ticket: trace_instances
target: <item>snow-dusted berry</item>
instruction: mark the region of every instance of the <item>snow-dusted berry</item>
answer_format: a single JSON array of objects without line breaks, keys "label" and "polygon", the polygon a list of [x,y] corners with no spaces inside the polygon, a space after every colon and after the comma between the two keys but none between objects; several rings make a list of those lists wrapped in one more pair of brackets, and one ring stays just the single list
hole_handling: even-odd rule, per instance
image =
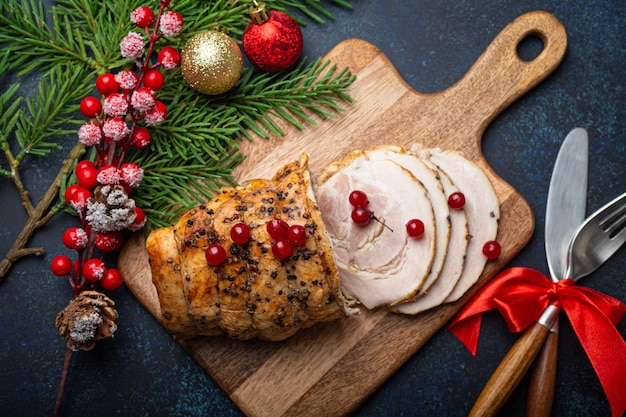
[{"label": "snow-dusted berry", "polygon": [[167,46],[159,51],[158,56],[157,63],[163,66],[165,69],[170,70],[177,68],[180,65],[181,59],[179,51],[173,47]]},{"label": "snow-dusted berry", "polygon": [[120,47],[121,53],[125,58],[134,59],[138,59],[142,57],[144,53],[145,47],[145,43],[143,38],[141,34],[134,32],[129,32],[127,36],[120,42]]},{"label": "snow-dusted berry", "polygon": [[131,90],[137,87],[139,81],[139,77],[134,71],[130,70],[123,70],[116,74],[115,78],[118,83],[120,88],[127,91]]},{"label": "snow-dusted berry", "polygon": [[125,122],[121,118],[114,117],[105,121],[102,128],[105,137],[112,139],[114,141],[119,141],[127,137],[129,133],[129,129]]},{"label": "snow-dusted berry", "polygon": [[150,145],[152,138],[150,133],[148,129],[144,127],[139,127],[134,129],[133,133],[131,134],[131,138],[133,146],[137,149],[143,149]]},{"label": "snow-dusted berry", "polygon": [[92,197],[91,191],[83,187],[78,184],[75,184],[69,187],[68,187],[64,195],[66,200],[74,209],[78,211],[82,211],[86,209],[88,204],[88,200]]},{"label": "snow-dusted berry", "polygon": [[114,185],[119,184],[120,180],[120,175],[119,171],[116,166],[111,165],[107,165],[99,169],[97,178],[100,183],[104,185]]},{"label": "snow-dusted berry", "polygon": [[63,234],[62,239],[63,243],[68,249],[72,249],[76,250],[86,248],[88,241],[88,236],[84,229],[77,227],[69,227]]},{"label": "snow-dusted berry", "polygon": [[170,11],[163,14],[160,21],[160,29],[162,33],[166,36],[175,36],[182,30],[183,26],[183,18],[180,13],[174,11]]},{"label": "snow-dusted berry", "polygon": [[167,109],[164,103],[157,100],[152,108],[145,113],[145,121],[147,125],[152,126],[161,124],[167,116]]},{"label": "snow-dusted berry", "polygon": [[140,230],[145,224],[147,220],[144,210],[139,207],[135,207],[134,212],[135,210],[135,218],[132,224],[131,223],[128,227],[129,230],[134,231]]},{"label": "snow-dusted berry", "polygon": [[120,175],[121,183],[129,186],[133,188],[138,186],[141,182],[143,178],[144,172],[137,164],[130,162],[122,165],[120,169]]},{"label": "snow-dusted berry", "polygon": [[81,142],[87,146],[95,146],[99,143],[102,138],[102,132],[100,127],[95,123],[90,121],[84,124],[79,128],[78,133],[78,137]]},{"label": "snow-dusted berry", "polygon": [[155,103],[155,93],[149,88],[145,87],[141,87],[134,91],[131,98],[131,106],[138,111],[143,112],[147,111],[153,107]]},{"label": "snow-dusted berry", "polygon": [[123,94],[119,93],[114,93],[106,97],[103,108],[105,113],[109,116],[114,117],[121,117],[125,116],[128,110],[128,103],[126,99]]},{"label": "snow-dusted berry", "polygon": [[131,12],[131,20],[137,27],[142,28],[146,28],[150,26],[154,22],[155,16],[153,10],[146,6],[141,6]]}]

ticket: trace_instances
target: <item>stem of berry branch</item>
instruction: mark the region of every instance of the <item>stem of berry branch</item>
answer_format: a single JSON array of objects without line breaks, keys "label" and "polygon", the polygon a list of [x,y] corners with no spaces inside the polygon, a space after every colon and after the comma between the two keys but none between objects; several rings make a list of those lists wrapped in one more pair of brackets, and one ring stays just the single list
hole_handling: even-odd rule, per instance
[{"label": "stem of berry branch", "polygon": [[54,412],[54,416],[56,417],[60,415],[60,411],[64,396],[64,393],[73,355],[73,350],[69,346],[66,350],[63,368],[61,378],[59,385],[59,389],[55,403]]},{"label": "stem of berry branch", "polygon": [[27,248],[26,245],[36,230],[40,228],[44,225],[53,217],[55,213],[50,211],[50,207],[58,196],[59,191],[63,177],[70,174],[76,161],[82,157],[86,151],[85,145],[78,141],[69,153],[68,158],[63,161],[62,166],[54,180],[37,206],[32,205],[28,192],[24,187],[19,176],[18,171],[17,163],[11,165],[12,175],[13,180],[19,192],[22,203],[28,214],[28,219],[5,257],[0,263],[0,282],[2,282],[15,262],[23,257],[31,255],[41,256],[44,252],[44,249],[40,247],[32,248]]}]

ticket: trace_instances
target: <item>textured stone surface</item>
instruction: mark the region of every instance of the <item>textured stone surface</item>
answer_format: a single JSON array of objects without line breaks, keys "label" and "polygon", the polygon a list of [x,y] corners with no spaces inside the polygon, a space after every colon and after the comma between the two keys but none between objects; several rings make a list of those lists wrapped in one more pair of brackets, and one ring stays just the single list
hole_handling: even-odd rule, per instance
[{"label": "textured stone surface", "polygon": [[[626,189],[626,112],[624,107],[626,78],[626,36],[623,30],[626,19],[626,3],[620,0],[589,2],[580,0],[462,1],[390,1],[356,0],[352,12],[329,4],[336,20],[320,25],[309,23],[303,30],[305,44],[303,54],[312,59],[324,55],[341,40],[354,37],[372,42],[387,55],[410,86],[423,93],[439,91],[458,81],[502,28],[519,15],[532,10],[547,10],[561,20],[568,33],[568,52],[561,66],[543,83],[506,110],[488,128],[483,139],[484,153],[494,169],[525,196],[536,215],[536,232],[528,246],[511,262],[511,266],[528,266],[547,272],[543,243],[545,200],[554,158],[567,132],[577,126],[588,129],[590,141],[589,213]],[[155,321],[128,291],[120,288],[114,295],[120,318],[114,340],[100,344],[92,351],[75,354],[63,409],[65,416],[235,416],[242,414],[229,398]],[[54,318],[72,296],[68,284],[49,273],[48,262],[60,249],[62,231],[76,220],[62,214],[32,239],[29,246],[44,246],[49,250],[44,257],[20,260],[0,287],[0,408],[6,416],[36,416],[51,415],[66,344],[56,333]],[[488,377],[518,336],[508,332],[502,319],[494,313],[485,315],[476,359],[449,333],[443,329],[355,412],[356,416],[466,416]],[[556,395],[553,416],[610,416],[604,393],[566,318],[562,320]],[[0,179],[0,253],[5,254],[26,218],[11,183]],[[603,267],[580,283],[626,301],[626,253],[624,248]],[[51,175],[57,173],[59,160],[48,158],[26,166],[22,174],[36,201],[42,196]],[[528,382],[526,378],[502,411],[501,416],[523,416]],[[522,55],[537,53],[538,42],[529,42],[522,47]],[[622,335],[626,335],[626,319],[617,327]],[[0,79],[2,89],[12,80]]]}]

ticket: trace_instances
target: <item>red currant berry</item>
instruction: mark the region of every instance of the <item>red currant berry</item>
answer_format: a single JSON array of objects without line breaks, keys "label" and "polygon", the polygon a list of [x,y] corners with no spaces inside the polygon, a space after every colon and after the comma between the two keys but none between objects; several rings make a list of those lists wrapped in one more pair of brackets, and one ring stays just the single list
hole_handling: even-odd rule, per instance
[{"label": "red currant berry", "polygon": [[63,255],[59,255],[52,259],[50,266],[52,273],[57,276],[64,276],[69,275],[72,269],[72,262],[69,257]]},{"label": "red currant berry", "polygon": [[465,197],[463,193],[461,192],[454,192],[448,197],[448,201],[449,207],[453,208],[454,209],[461,209],[464,207],[465,203]]},{"label": "red currant berry", "polygon": [[246,224],[242,223],[238,223],[231,228],[230,235],[233,242],[239,245],[243,245],[247,243],[250,239],[250,228]]},{"label": "red currant berry", "polygon": [[145,86],[149,88],[154,91],[158,91],[163,87],[165,80],[162,72],[157,69],[152,69],[145,73],[143,82]]},{"label": "red currant berry", "polygon": [[117,289],[121,286],[123,282],[123,278],[121,273],[118,269],[112,268],[108,268],[105,272],[100,282],[100,284],[104,289],[109,291],[113,291]]},{"label": "red currant berry", "polygon": [[306,228],[301,225],[293,225],[288,228],[287,234],[287,238],[288,242],[295,246],[301,246],[306,244],[306,238],[307,240],[306,232]]},{"label": "red currant berry", "polygon": [[97,77],[96,82],[96,88],[102,95],[107,96],[113,93],[117,92],[120,86],[114,75],[110,73],[106,73]]},{"label": "red currant berry", "polygon": [[62,238],[63,243],[68,249],[72,249],[76,250],[85,248],[88,242],[88,237],[86,232],[82,228],[76,227],[70,227],[63,233]]},{"label": "red currant berry", "polygon": [[293,246],[288,240],[284,239],[279,239],[272,244],[272,252],[275,257],[279,259],[285,259],[291,255],[293,251]]},{"label": "red currant berry", "polygon": [[75,171],[76,175],[79,185],[86,189],[94,189],[98,185],[97,176],[97,170],[95,166],[91,161],[87,160],[83,160],[77,164]]},{"label": "red currant berry", "polygon": [[92,96],[88,96],[83,99],[80,104],[80,111],[83,115],[88,118],[94,118],[100,114],[102,110],[102,104],[98,98]]},{"label": "red currant berry", "polygon": [[424,234],[425,229],[424,228],[424,224],[421,220],[417,219],[411,219],[406,225],[407,234],[411,237],[414,238],[419,238],[423,236]]},{"label": "red currant berry", "polygon": [[366,207],[369,203],[369,201],[366,194],[362,191],[358,190],[353,190],[349,195],[349,201],[352,206],[357,207]]},{"label": "red currant berry", "polygon": [[111,232],[100,232],[96,237],[94,243],[97,248],[104,252],[110,252],[119,249],[123,246],[124,242],[124,236],[122,232],[118,231],[113,231]]},{"label": "red currant berry", "polygon": [[356,207],[352,210],[351,217],[354,223],[358,225],[364,225],[368,224],[370,220],[372,215],[371,211],[364,207]]},{"label": "red currant berry", "polygon": [[179,51],[173,47],[167,46],[160,50],[158,54],[158,58],[157,62],[165,68],[169,70],[176,68],[180,65],[181,59]]},{"label": "red currant berry", "polygon": [[286,238],[289,227],[287,223],[280,219],[275,218],[269,221],[266,226],[266,229],[268,233],[273,239],[277,239]]},{"label": "red currant berry", "polygon": [[84,262],[81,270],[83,275],[86,280],[92,282],[96,282],[102,279],[106,270],[106,266],[102,260],[93,258]]},{"label": "red currant berry", "polygon": [[492,260],[496,259],[500,256],[501,252],[501,248],[500,244],[496,241],[489,241],[484,244],[484,245],[482,250],[484,255],[488,258],[486,259]]},{"label": "red currant berry", "polygon": [[144,127],[139,127],[134,129],[131,135],[131,140],[134,147],[138,149],[143,149],[150,145],[152,138],[150,133],[148,129]]},{"label": "red currant berry", "polygon": [[142,28],[146,28],[150,26],[155,20],[155,16],[153,10],[146,6],[141,6],[131,12],[131,20],[137,27]]},{"label": "red currant berry", "polygon": [[205,257],[207,261],[210,265],[216,266],[220,265],[225,262],[227,257],[225,249],[221,245],[217,244],[212,244],[208,246],[205,252]]}]

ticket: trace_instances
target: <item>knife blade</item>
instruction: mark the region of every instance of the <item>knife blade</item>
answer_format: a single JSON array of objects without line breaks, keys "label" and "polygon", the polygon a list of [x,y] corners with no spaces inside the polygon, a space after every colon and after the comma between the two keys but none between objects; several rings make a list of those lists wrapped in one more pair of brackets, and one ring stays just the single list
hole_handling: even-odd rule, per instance
[{"label": "knife blade", "polygon": [[[577,127],[569,133],[562,144],[554,166],[549,189],[546,210],[545,240],[548,265],[552,279],[557,280],[562,277],[568,246],[573,234],[584,219],[586,204],[588,149],[588,140],[586,130]],[[469,415],[474,416],[494,416],[517,386],[530,367],[549,334],[558,317],[559,308],[551,304],[535,324],[528,328],[501,362],[483,389]]]},{"label": "knife blade", "polygon": [[[579,225],[584,221],[586,211],[588,172],[588,134],[583,128],[576,128],[570,132],[564,141],[558,154],[552,173],[547,199],[545,221],[545,250],[551,278],[555,282],[566,277],[568,246]],[[558,316],[536,360],[532,372],[527,400],[526,417],[549,417],[554,397],[558,348]]]}]

